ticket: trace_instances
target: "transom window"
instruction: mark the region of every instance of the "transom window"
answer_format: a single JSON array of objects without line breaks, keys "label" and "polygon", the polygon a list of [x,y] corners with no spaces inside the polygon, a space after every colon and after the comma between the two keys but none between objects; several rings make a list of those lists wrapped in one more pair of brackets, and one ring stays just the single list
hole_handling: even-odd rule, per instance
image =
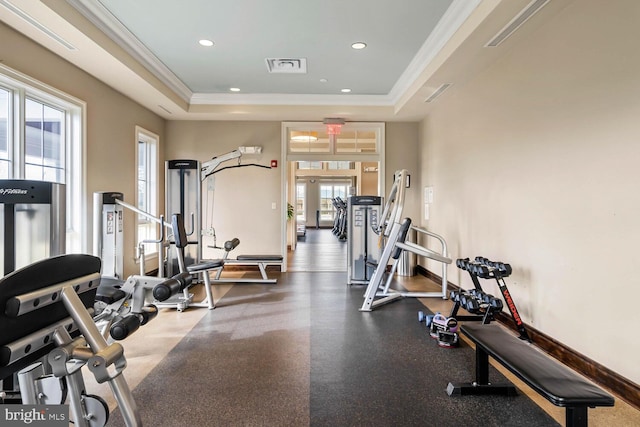
[{"label": "transom window", "polygon": [[361,153],[371,154],[378,153],[378,133],[374,130],[359,129],[349,130],[343,130],[339,135],[329,135],[326,130],[295,130],[291,129],[289,136],[289,153],[325,153],[329,154],[346,153],[356,154]]}]

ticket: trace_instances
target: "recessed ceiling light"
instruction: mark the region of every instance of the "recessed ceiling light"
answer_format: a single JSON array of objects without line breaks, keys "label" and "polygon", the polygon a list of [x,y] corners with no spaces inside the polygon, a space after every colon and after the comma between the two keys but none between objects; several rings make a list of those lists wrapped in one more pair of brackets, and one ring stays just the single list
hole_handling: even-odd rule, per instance
[{"label": "recessed ceiling light", "polygon": [[345,88],[340,90],[342,91],[340,92],[347,93],[351,92],[351,89],[347,88]]},{"label": "recessed ceiling light", "polygon": [[214,45],[214,42],[210,40],[206,39],[201,39],[203,40],[199,40],[199,44],[203,46],[210,47]]},{"label": "recessed ceiling light", "polygon": [[321,83],[325,83],[329,81],[325,78],[321,78],[320,81]]},{"label": "recessed ceiling light", "polygon": [[233,92],[239,92],[240,90],[240,88],[233,87],[232,86],[229,90]]},{"label": "recessed ceiling light", "polygon": [[351,47],[354,49],[359,50],[363,49],[367,47],[367,44],[363,42],[356,42],[351,45]]}]

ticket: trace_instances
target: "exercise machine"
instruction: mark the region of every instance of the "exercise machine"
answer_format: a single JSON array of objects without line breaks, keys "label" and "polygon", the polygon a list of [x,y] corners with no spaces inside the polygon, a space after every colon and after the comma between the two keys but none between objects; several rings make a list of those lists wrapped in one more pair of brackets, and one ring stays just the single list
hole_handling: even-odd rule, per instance
[{"label": "exercise machine", "polygon": [[126,364],[123,347],[118,343],[107,344],[93,320],[92,313],[96,290],[100,281],[101,261],[95,256],[74,254],[56,256],[31,264],[13,272],[0,279],[0,378],[17,376],[20,389],[3,390],[0,394],[0,404],[57,405],[68,404],[71,420],[75,426],[86,427],[107,426],[109,410],[104,400],[97,396],[87,394],[81,369],[88,368],[98,383],[108,383],[127,426],[141,426],[142,422],[124,375]]},{"label": "exercise machine", "polygon": [[[215,174],[225,170],[244,167],[256,167],[270,169],[272,167],[255,163],[241,163],[241,159],[244,154],[260,154],[260,147],[251,147],[255,153],[247,153],[246,148],[241,147],[228,153],[214,157],[209,161],[202,163],[192,160],[177,160],[167,162],[166,197],[166,206],[168,211],[184,214],[196,212],[195,218],[192,222],[196,230],[202,229],[198,236],[190,235],[187,247],[198,245],[198,250],[192,248],[190,252],[185,251],[185,263],[187,267],[198,259],[201,264],[208,261],[202,259],[202,234],[213,238],[213,244],[209,248],[224,250],[223,260],[225,265],[250,266],[257,266],[260,272],[260,278],[222,278],[223,268],[219,269],[211,282],[216,283],[260,283],[271,284],[276,283],[277,279],[269,278],[266,270],[268,266],[282,266],[284,256],[269,254],[251,254],[239,255],[234,258],[230,258],[230,251],[239,245],[239,240],[235,238],[225,243],[223,247],[218,246],[217,241],[216,229],[213,225],[213,219],[215,188]],[[202,183],[206,183],[204,209],[201,205]],[[224,166],[229,161],[236,161],[238,163]],[[199,217],[204,210],[204,220]],[[171,260],[168,265],[176,265]],[[199,170],[199,174],[194,173]]]},{"label": "exercise machine", "polygon": [[[211,309],[215,307],[209,274],[212,271],[221,270],[225,262],[221,259],[211,260],[185,265],[184,252],[189,244],[182,215],[173,214],[171,223],[165,221],[163,217],[158,218],[127,203],[122,200],[122,193],[112,192],[96,192],[94,196],[94,223],[99,225],[94,228],[94,254],[104,259],[103,277],[97,297],[100,312],[106,309],[112,320],[124,308],[134,307],[133,315],[146,317],[143,308],[147,303],[159,308],[174,308],[181,312],[189,307],[205,307]],[[133,275],[123,280],[122,263],[122,216],[125,208],[133,211],[160,225],[160,239],[156,242],[159,246],[159,276],[155,277],[145,275],[143,266],[141,275]],[[172,286],[172,295],[160,294],[166,298],[159,300],[153,289],[165,281],[162,271],[163,250],[169,246],[165,244],[168,236],[173,240],[174,259],[176,259],[177,269],[171,277],[179,282],[181,286]],[[193,302],[194,295],[188,290],[193,282],[180,274],[196,275],[201,276],[205,285],[206,297],[200,302]],[[125,302],[132,297],[135,303]],[[143,263],[142,256],[139,262]],[[165,232],[168,228],[170,233]]]},{"label": "exercise machine", "polygon": [[[166,162],[165,177],[165,213],[179,213],[185,218],[191,217],[190,231],[185,246],[181,251],[185,265],[190,265],[202,259],[202,255],[201,210],[201,188],[200,173],[201,167],[199,162],[195,160],[170,160]],[[169,251],[167,255],[167,275],[172,275],[179,271],[177,252]],[[170,237],[169,244],[175,243]]]},{"label": "exercise machine", "polygon": [[336,212],[334,220],[334,225],[332,229],[333,234],[341,241],[347,241],[347,203],[341,197],[336,197],[332,199],[332,203]]},{"label": "exercise machine", "polygon": [[66,197],[64,184],[40,181],[26,180],[0,180],[0,227],[2,238],[0,249],[0,277],[39,260],[65,253],[66,227],[65,203]]},{"label": "exercise machine", "polygon": [[[227,169],[246,167],[256,167],[270,169],[270,166],[253,163],[240,163],[245,148],[241,147],[202,163],[196,160],[170,160],[166,162],[165,197],[165,207],[167,213],[180,213],[185,219],[191,216],[192,220],[189,229],[195,231],[188,234],[188,243],[184,251],[185,265],[198,262],[203,259],[202,236],[205,235],[213,238],[214,243],[212,248],[218,248],[216,231],[213,225],[214,198],[215,192],[215,174]],[[177,269],[177,261],[174,254],[170,253],[168,257],[167,268],[169,276]],[[203,191],[202,184],[206,183],[204,206],[202,199]],[[261,147],[253,147],[258,155],[261,151]],[[224,166],[229,161],[235,161],[238,163]],[[203,221],[203,211],[207,212]]]},{"label": "exercise machine", "polygon": [[378,220],[381,214],[382,198],[378,196],[351,196],[347,198],[348,224],[348,233],[349,237],[347,245],[347,270],[348,284],[364,284],[368,283],[380,258],[380,250],[377,231],[379,227]]},{"label": "exercise machine", "polygon": [[[409,218],[402,218],[408,170],[398,170],[394,176],[394,183],[388,196],[381,216],[378,221],[379,232],[383,247],[380,259],[368,284],[365,292],[363,304],[359,311],[370,311],[382,305],[406,297],[438,297],[447,300],[447,266],[452,262],[447,253],[447,245],[443,237],[422,228],[413,226]],[[440,263],[442,267],[442,287],[440,292],[413,292],[397,290],[390,287],[393,277],[398,265],[403,250]],[[434,238],[441,243],[441,249],[439,253],[416,243],[405,241],[409,230],[413,230],[426,238]],[[387,273],[387,267],[391,262],[391,269]]]}]

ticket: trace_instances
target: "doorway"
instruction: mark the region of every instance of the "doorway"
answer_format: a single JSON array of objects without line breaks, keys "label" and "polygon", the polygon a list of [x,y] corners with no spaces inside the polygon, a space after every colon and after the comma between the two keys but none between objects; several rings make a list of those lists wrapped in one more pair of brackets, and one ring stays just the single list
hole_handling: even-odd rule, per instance
[{"label": "doorway", "polygon": [[[351,195],[384,195],[384,123],[346,123],[337,132],[326,129],[322,122],[282,122],[282,152],[286,167],[282,167],[283,206],[291,206],[295,213],[283,226],[283,252],[286,262],[290,256],[293,262],[284,264],[298,271],[346,271],[346,242],[338,240],[331,232],[335,215],[335,210],[330,200],[337,196],[346,198]],[[299,240],[299,236],[305,229],[307,234]],[[340,257],[341,262],[334,262]]]},{"label": "doorway", "polygon": [[345,220],[347,212],[347,200],[350,195],[377,195],[378,181],[378,162],[324,161],[313,162],[297,161],[288,163],[288,168],[291,169],[295,186],[294,214],[291,220],[295,221],[296,237],[289,251],[289,267],[291,271],[347,271],[347,251],[348,225]]}]

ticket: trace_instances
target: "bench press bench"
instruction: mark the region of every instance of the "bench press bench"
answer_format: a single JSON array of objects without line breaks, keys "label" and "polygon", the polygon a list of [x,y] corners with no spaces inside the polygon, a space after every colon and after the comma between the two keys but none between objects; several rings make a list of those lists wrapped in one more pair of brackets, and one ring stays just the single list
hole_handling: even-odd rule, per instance
[{"label": "bench press bench", "polygon": [[247,265],[258,266],[261,275],[261,279],[255,278],[222,278],[221,276],[223,269],[218,270],[212,282],[217,283],[258,283],[273,284],[277,283],[277,279],[269,278],[266,271],[266,267],[270,265],[277,265],[282,266],[283,262],[283,255],[239,255],[235,258],[229,258],[229,253],[240,244],[239,238],[235,238],[224,243],[224,247],[225,253],[222,259],[224,265]]},{"label": "bench press bench", "polygon": [[589,380],[534,347],[528,342],[520,339],[497,324],[464,324],[459,330],[476,345],[476,378],[474,382],[458,384],[449,383],[447,390],[448,395],[483,395],[487,394],[516,395],[515,386],[511,384],[492,384],[489,380],[489,356],[496,360],[530,387],[555,405],[566,408],[566,427],[586,427],[588,423],[588,408],[614,406],[614,398]]}]

